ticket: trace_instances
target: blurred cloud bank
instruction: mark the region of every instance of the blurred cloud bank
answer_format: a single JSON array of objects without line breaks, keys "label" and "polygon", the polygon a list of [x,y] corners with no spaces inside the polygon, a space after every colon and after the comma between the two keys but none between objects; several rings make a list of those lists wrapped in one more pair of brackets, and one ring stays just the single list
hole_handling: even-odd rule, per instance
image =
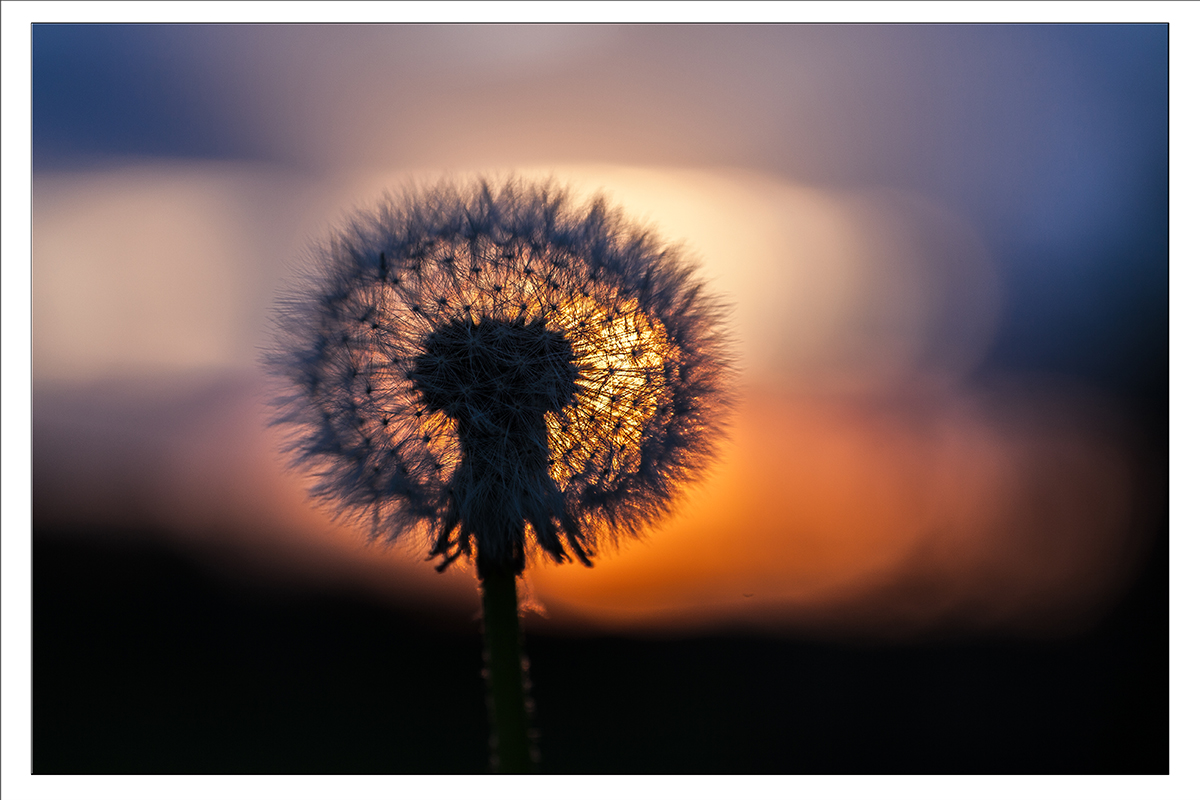
[{"label": "blurred cloud bank", "polygon": [[[1000,306],[999,284],[983,243],[965,220],[921,197],[892,190],[824,191],[744,171],[657,169],[565,164],[485,171],[501,178],[511,173],[536,180],[552,178],[617,200],[631,217],[652,222],[667,241],[682,243],[701,263],[712,290],[731,299],[731,326],[739,340],[739,365],[747,380],[802,385],[807,392],[881,389],[917,378],[952,382],[977,365],[991,339]],[[252,366],[266,331],[271,293],[286,283],[303,257],[304,236],[329,224],[315,221],[309,230],[297,229],[297,220],[345,214],[348,207],[325,209],[320,196],[369,196],[378,176],[341,187],[299,181],[281,170],[254,170],[226,163],[169,162],[70,176],[56,173],[35,183],[35,372],[39,382],[92,380],[118,373]],[[410,173],[385,177],[385,187],[415,178]],[[414,179],[433,181],[447,176],[427,173]]]},{"label": "blurred cloud bank", "polygon": [[1063,629],[1092,617],[1118,591],[1163,511],[1154,422],[1135,410],[1165,394],[1165,28],[1150,26],[245,26],[34,26],[34,390],[35,521],[42,528],[154,529],[245,556],[262,572],[362,582],[394,597],[468,609],[473,603],[470,575],[436,576],[416,553],[371,551],[306,503],[301,479],[284,472],[262,406],[265,388],[255,369],[273,297],[329,225],[398,182],[472,173],[555,175],[586,196],[598,190],[694,252],[715,288],[729,297],[744,394],[724,464],[668,525],[594,569],[537,569],[528,585],[553,624],[655,629],[728,624],[883,633],[941,628]]}]

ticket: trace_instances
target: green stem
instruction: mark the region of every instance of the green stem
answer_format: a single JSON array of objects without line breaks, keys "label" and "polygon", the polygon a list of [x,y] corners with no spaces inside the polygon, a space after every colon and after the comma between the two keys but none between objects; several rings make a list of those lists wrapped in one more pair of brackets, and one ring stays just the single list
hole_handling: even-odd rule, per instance
[{"label": "green stem", "polygon": [[493,766],[500,773],[529,773],[533,767],[530,737],[530,718],[523,662],[515,574],[512,569],[496,569],[481,577],[483,600],[484,652],[489,692],[489,708],[493,730],[492,749]]}]

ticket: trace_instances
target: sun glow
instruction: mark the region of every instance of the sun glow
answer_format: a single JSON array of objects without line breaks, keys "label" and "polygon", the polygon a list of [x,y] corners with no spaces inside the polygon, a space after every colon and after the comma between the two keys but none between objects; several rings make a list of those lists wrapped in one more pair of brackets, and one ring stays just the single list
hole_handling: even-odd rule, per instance
[{"label": "sun glow", "polygon": [[[586,468],[585,454],[602,442],[612,443],[606,450],[609,461],[602,469],[600,486],[611,491],[618,475],[637,472],[641,465],[641,446],[645,427],[654,420],[667,385],[663,360],[672,347],[662,326],[640,311],[632,300],[616,305],[601,305],[592,297],[578,296],[548,316],[552,325],[574,332],[572,340],[579,371],[577,401],[557,413],[548,413],[550,461],[550,476],[563,487]],[[580,440],[580,432],[584,432],[589,441]]]}]

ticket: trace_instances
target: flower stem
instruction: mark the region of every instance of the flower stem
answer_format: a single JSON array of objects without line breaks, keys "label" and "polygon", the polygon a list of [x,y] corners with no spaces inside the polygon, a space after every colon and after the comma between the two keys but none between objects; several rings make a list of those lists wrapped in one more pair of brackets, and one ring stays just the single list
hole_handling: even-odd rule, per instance
[{"label": "flower stem", "polygon": [[530,714],[522,652],[515,572],[510,568],[493,569],[481,576],[483,599],[484,652],[489,693],[489,708],[492,725],[492,762],[496,771],[503,773],[527,773],[532,771],[533,765],[530,735]]}]

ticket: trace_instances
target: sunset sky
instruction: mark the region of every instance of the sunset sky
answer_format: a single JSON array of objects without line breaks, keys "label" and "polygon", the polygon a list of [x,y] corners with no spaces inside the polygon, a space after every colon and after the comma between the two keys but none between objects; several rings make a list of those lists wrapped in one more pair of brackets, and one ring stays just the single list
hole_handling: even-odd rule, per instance
[{"label": "sunset sky", "polygon": [[[585,198],[599,191],[689,250],[731,308],[741,397],[722,465],[668,524],[590,570],[538,568],[528,581],[550,624],[692,626],[714,621],[795,627],[1051,626],[1084,617],[1126,582],[1163,510],[1164,475],[1154,421],[1121,405],[1161,396],[1166,376],[1166,29],[1155,27],[613,27],[39,27],[34,29],[34,352],[36,496],[58,527],[103,520],[254,552],[264,570],[289,569],[306,554],[349,570],[392,571],[397,593],[428,580],[421,560],[358,547],[361,531],[332,526],[303,499],[302,476],[286,475],[254,400],[269,393],[257,366],[273,301],[304,264],[304,249],[351,211],[403,182],[471,174],[557,176]],[[469,573],[422,594],[471,594]]]},{"label": "sunset sky", "polygon": [[536,565],[523,582],[528,630],[547,637],[618,636],[657,641],[726,634],[796,642],[858,642],[881,647],[964,637],[1040,643],[1084,635],[1108,617],[1166,546],[1168,470],[1168,28],[1164,25],[61,25],[32,27],[32,414],[34,542],[155,543],[241,583],[296,592],[334,590],[429,619],[470,619],[478,594],[469,568],[436,574],[418,535],[393,548],[365,545],[365,532],[308,499],[306,476],[289,469],[267,406],[274,390],[261,365],[274,304],[338,223],[395,187],[477,175],[551,177],[570,185],[581,202],[599,192],[688,252],[729,307],[738,398],[719,462],[664,523],[596,559],[595,567]]}]

